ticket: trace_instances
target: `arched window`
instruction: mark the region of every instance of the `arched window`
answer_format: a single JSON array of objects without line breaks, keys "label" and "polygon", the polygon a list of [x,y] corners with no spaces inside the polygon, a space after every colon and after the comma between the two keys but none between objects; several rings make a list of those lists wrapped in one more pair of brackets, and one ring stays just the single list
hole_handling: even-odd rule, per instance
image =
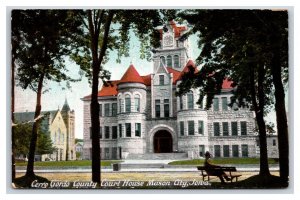
[{"label": "arched window", "polygon": [[133,111],[137,112],[140,112],[140,96],[139,95],[135,95],[134,100],[135,98],[135,110]]},{"label": "arched window", "polygon": [[174,66],[175,68],[179,68],[180,67],[179,64],[179,57],[180,56],[176,55],[174,57]]},{"label": "arched window", "polygon": [[125,97],[125,112],[130,112],[131,110],[131,102],[130,95],[127,94]]},{"label": "arched window", "polygon": [[122,113],[122,99],[120,97],[119,102],[119,113]]},{"label": "arched window", "polygon": [[173,56],[169,55],[167,57],[167,65],[168,67],[172,67],[172,57]]},{"label": "arched window", "polygon": [[164,66],[166,63],[165,57],[163,56],[161,56],[160,59],[160,66]]},{"label": "arched window", "polygon": [[188,109],[193,109],[194,107],[194,97],[192,92],[191,92],[187,94],[187,99]]}]

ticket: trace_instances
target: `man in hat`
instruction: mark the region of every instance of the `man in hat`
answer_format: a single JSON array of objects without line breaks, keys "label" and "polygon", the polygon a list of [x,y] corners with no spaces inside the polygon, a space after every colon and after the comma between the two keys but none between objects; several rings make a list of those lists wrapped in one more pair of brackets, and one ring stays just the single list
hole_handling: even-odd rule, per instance
[{"label": "man in hat", "polygon": [[[208,169],[209,173],[213,175],[218,176],[221,182],[221,183],[225,183],[224,179],[225,177],[226,181],[230,181],[231,180],[223,170],[219,169],[214,169],[222,166],[215,165],[210,163],[211,154],[207,151],[205,154],[205,161],[204,166]],[[211,172],[210,170],[211,168]]]}]

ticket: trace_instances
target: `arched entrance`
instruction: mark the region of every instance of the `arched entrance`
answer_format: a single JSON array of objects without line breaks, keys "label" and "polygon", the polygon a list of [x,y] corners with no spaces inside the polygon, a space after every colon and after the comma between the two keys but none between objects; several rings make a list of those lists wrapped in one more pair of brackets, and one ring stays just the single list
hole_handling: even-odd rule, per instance
[{"label": "arched entrance", "polygon": [[160,130],[156,132],[153,139],[154,151],[154,153],[171,153],[173,150],[173,141],[172,136],[168,131],[164,130]]}]

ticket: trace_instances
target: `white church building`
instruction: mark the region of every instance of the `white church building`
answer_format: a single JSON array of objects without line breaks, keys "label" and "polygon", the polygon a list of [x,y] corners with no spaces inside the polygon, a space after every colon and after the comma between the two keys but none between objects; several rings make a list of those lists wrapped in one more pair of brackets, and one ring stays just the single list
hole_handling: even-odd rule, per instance
[{"label": "white church building", "polygon": [[[255,131],[255,121],[253,112],[245,108],[232,108],[228,106],[232,93],[231,81],[224,80],[221,93],[215,96],[211,109],[206,110],[203,105],[196,104],[199,97],[199,91],[194,89],[185,95],[180,97],[174,95],[181,80],[181,76],[188,70],[188,66],[196,67],[193,61],[189,59],[189,40],[179,41],[180,36],[187,30],[187,26],[178,26],[172,21],[167,27],[167,31],[160,28],[161,38],[161,47],[155,50],[153,56],[153,73],[145,76],[140,75],[133,65],[131,64],[121,79],[108,82],[108,86],[103,86],[98,94],[100,109],[100,143],[102,159],[160,159],[198,158],[203,156],[206,151],[210,151],[214,157],[259,157],[258,135]],[[91,95],[83,97],[84,111],[84,146],[83,159],[91,159],[91,128],[90,109]]]}]

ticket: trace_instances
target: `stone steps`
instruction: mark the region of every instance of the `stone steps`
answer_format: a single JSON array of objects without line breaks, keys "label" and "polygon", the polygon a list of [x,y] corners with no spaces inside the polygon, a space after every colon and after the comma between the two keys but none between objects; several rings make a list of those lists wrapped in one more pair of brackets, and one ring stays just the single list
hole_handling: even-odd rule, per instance
[{"label": "stone steps", "polygon": [[186,159],[188,158],[187,153],[149,153],[145,154],[129,154],[126,159],[127,160],[177,160]]}]

